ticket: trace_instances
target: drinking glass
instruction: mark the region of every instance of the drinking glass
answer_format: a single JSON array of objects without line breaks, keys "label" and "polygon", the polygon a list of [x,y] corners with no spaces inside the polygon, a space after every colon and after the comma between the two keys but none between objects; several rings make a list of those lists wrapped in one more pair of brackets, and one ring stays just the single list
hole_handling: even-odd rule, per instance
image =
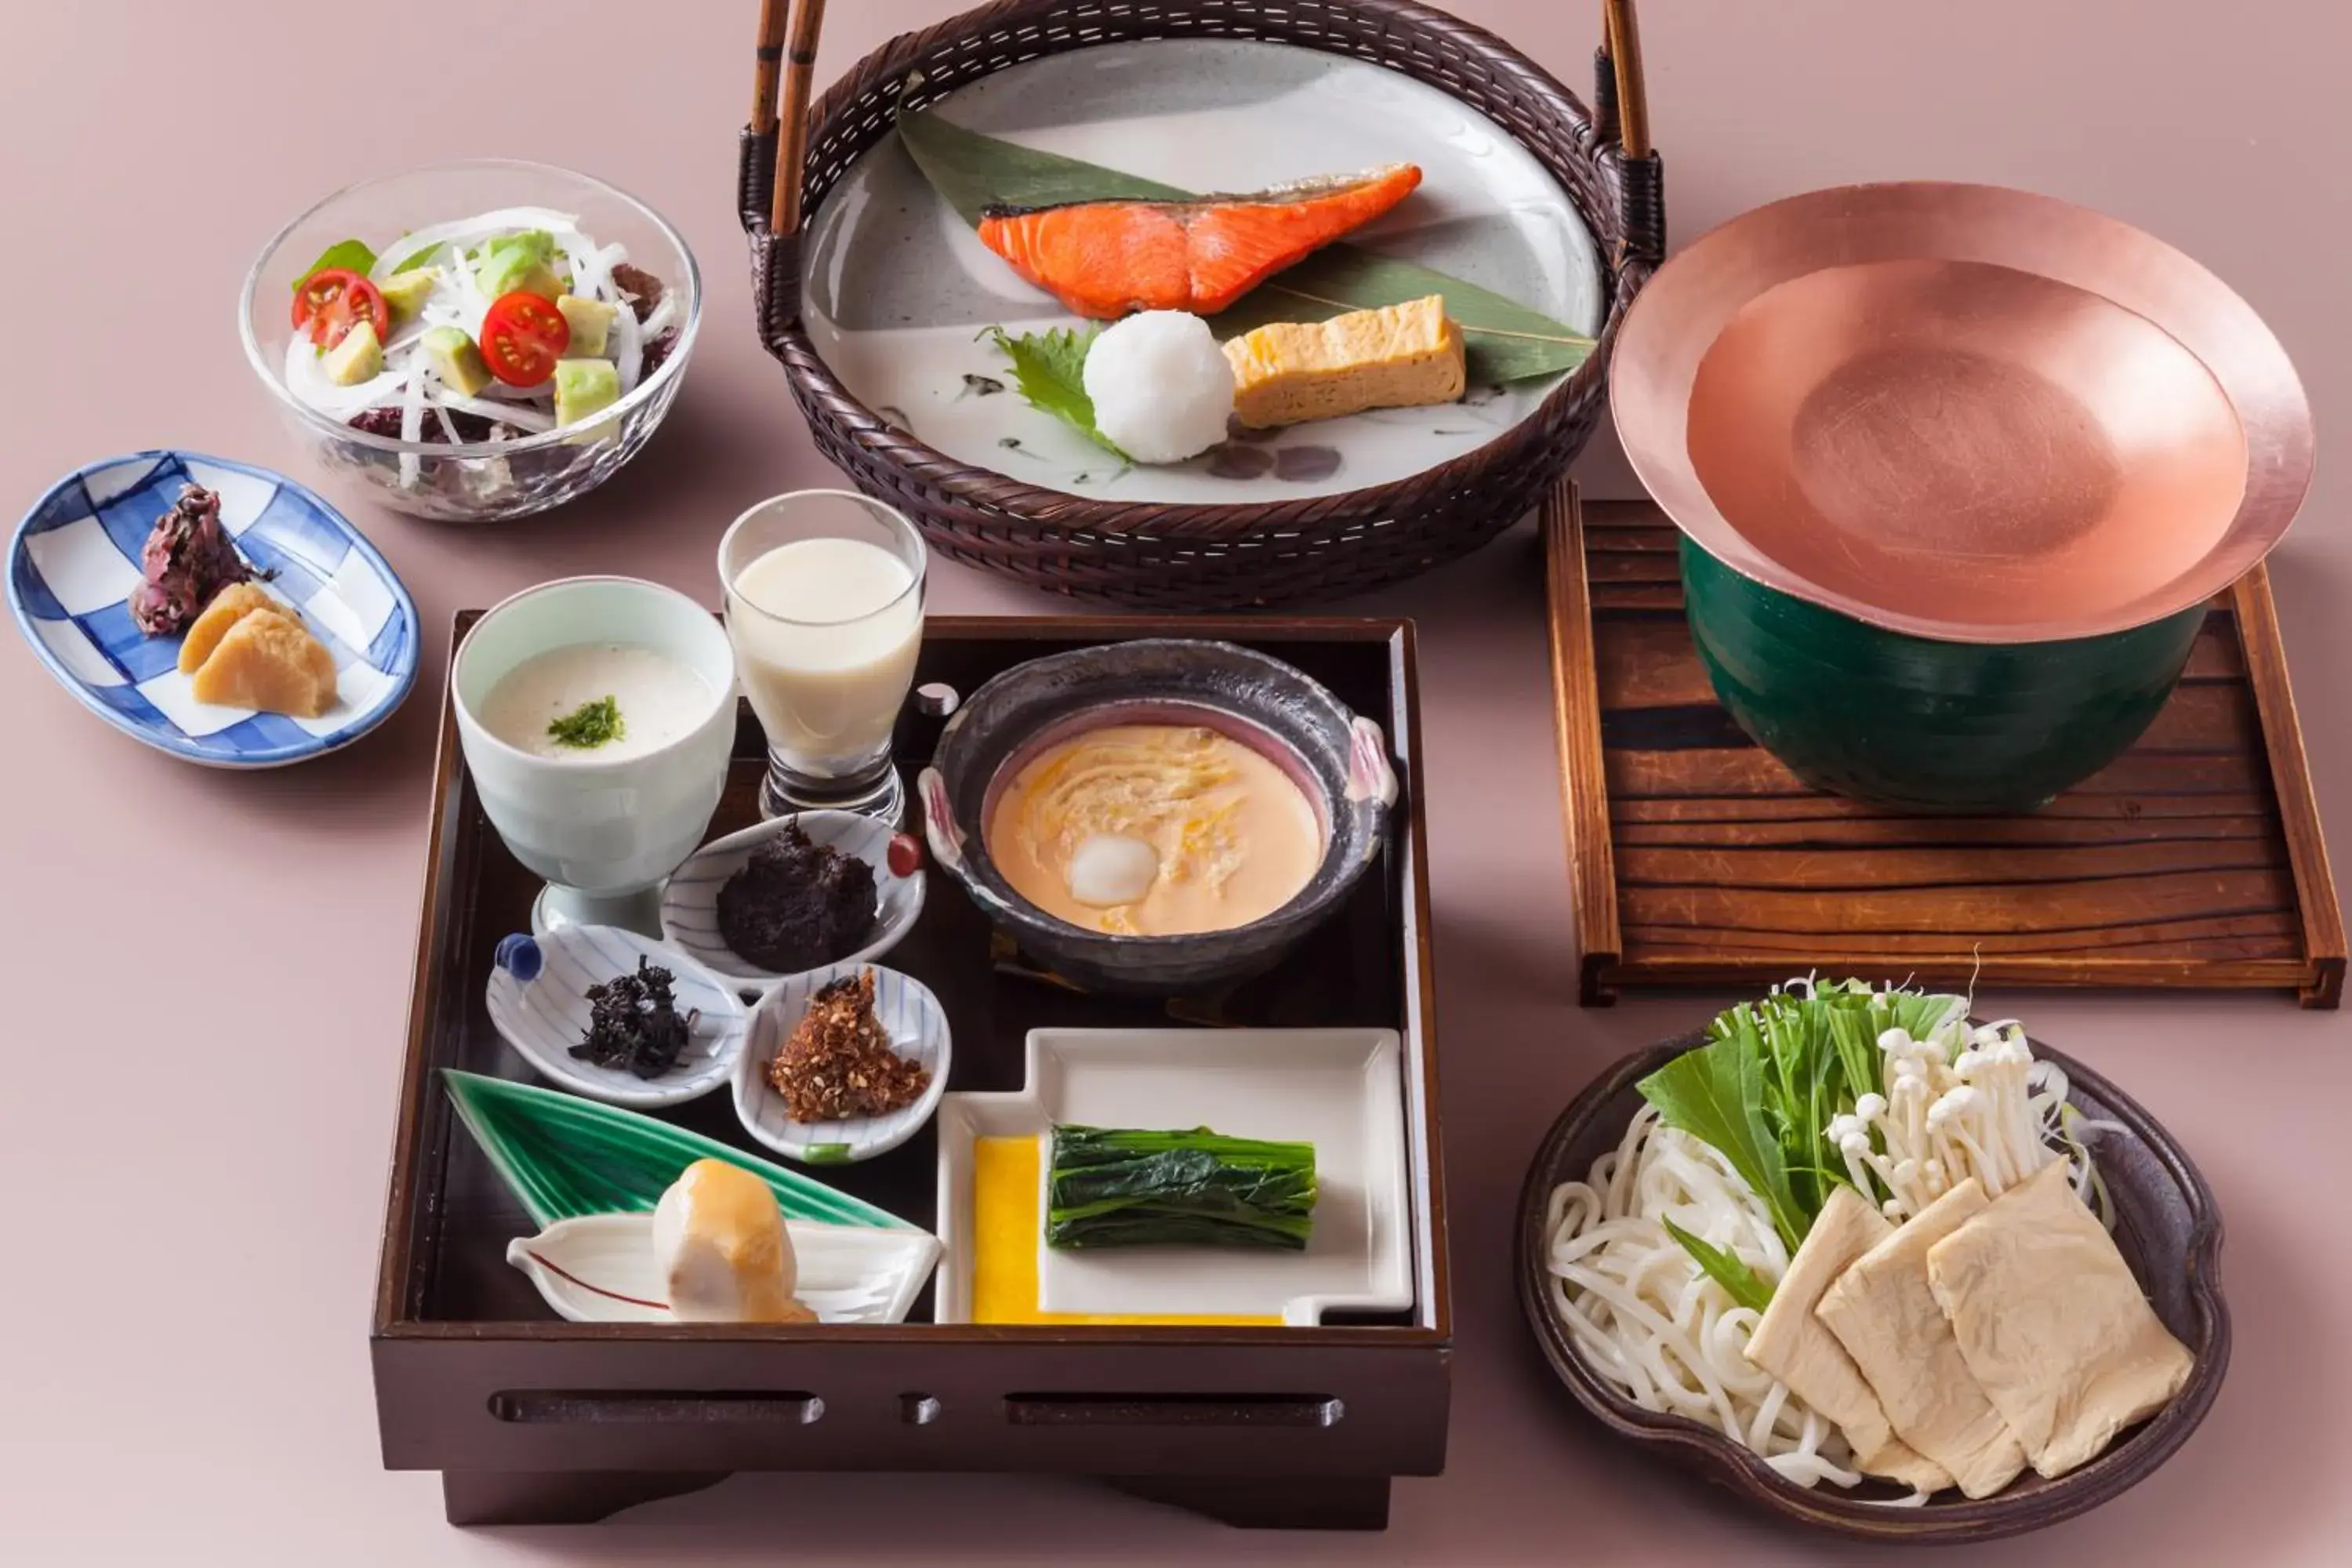
[{"label": "drinking glass", "polygon": [[911,684],[921,636],[927,554],[914,526],[897,510],[851,491],[809,490],[778,496],[751,508],[730,527],[719,544],[718,564],[725,598],[725,620],[740,684],[764,731],[771,755],[759,802],[763,817],[807,809],[850,809],[898,825],[903,816],[904,792],[891,756],[892,731]]}]

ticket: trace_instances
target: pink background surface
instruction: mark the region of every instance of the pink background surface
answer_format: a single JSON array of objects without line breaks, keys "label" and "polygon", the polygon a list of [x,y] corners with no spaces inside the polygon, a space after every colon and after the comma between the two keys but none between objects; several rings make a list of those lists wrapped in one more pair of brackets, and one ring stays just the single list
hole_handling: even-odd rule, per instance
[{"label": "pink background surface", "polygon": [[[433,1563],[858,1562],[1646,1563],[1865,1562],[1874,1555],[1768,1528],[1706,1489],[1612,1448],[1541,1369],[1509,1293],[1507,1225],[1523,1163],[1559,1106],[1613,1056],[1698,1022],[1707,1003],[1655,996],[1598,1014],[1576,1009],[1563,957],[1568,912],[1534,545],[1528,531],[1370,607],[1416,615],[1423,632],[1443,1073],[1460,1345],[1449,1474],[1397,1486],[1392,1528],[1379,1537],[1244,1534],[1072,1482],[1004,1478],[749,1477],[591,1529],[459,1532],[444,1526],[436,1477],[380,1470],[364,1341],[423,862],[430,754],[451,613],[567,572],[635,572],[712,599],[711,551],[726,521],[765,494],[831,481],[751,331],[732,194],[734,138],[748,100],[753,3],[318,5],[17,1],[0,60],[0,282],[10,363],[0,510],[26,506],[60,469],[110,453],[173,443],[310,474],[241,361],[232,314],[244,268],[280,222],[347,178],[452,156],[494,153],[583,166],[651,200],[688,234],[710,286],[704,334],[676,413],[640,463],[589,502],[523,525],[474,533],[404,520],[329,483],[414,591],[429,644],[415,699],[377,736],[340,758],[271,775],[215,775],[141,749],[85,716],[12,637],[0,649],[9,766],[0,773],[0,970],[10,979],[0,1138],[6,1282],[0,1289],[0,1552],[26,1563]],[[2182,245],[2244,292],[2297,357],[2328,445],[2352,400],[2343,253],[2352,233],[2344,11],[2316,0],[2211,5],[2182,0],[1995,0],[1898,6],[1870,0],[1683,0],[1643,16],[1675,234],[1686,238],[1752,204],[1824,184],[1918,175],[2019,184],[2100,207]],[[2182,1137],[2220,1194],[2238,1353],[2211,1418],[2159,1478],[2096,1515],[2022,1542],[1939,1555],[1937,1563],[2319,1564],[2352,1552],[2351,1250],[2342,1240],[2352,1015],[2301,1013],[2281,999],[2005,994],[1983,999],[2117,1078]],[[2352,664],[2352,548],[2338,518],[2351,494],[2326,462],[2300,526],[2277,554],[2278,596],[2328,826],[2352,833],[2352,734],[2339,700]],[[1454,0],[1583,90],[1598,6],[1581,0]],[[819,77],[828,81],[887,35],[946,16],[953,0],[835,5]],[[941,611],[1039,609],[1029,595],[944,566],[933,590]],[[1594,493],[1631,493],[1605,437],[1583,468]]]}]

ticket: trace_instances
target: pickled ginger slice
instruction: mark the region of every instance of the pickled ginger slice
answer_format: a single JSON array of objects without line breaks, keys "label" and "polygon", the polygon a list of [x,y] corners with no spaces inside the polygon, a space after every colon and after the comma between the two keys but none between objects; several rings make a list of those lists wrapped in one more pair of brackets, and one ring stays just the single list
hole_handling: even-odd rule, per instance
[{"label": "pickled ginger slice", "polygon": [[1971,1374],[2021,1442],[2038,1474],[2053,1479],[2099,1456],[2120,1431],[2160,1409],[2188,1381],[2195,1358],[2158,1321],[2108,1233],[2074,1192],[2066,1161],[2045,1166],[1926,1252],[1928,1279]]},{"label": "pickled ginger slice", "polygon": [[1243,195],[1208,196],[1194,201],[1106,200],[1033,207],[994,205],[983,211],[978,231],[982,243],[1080,316],[1112,321],[1137,310],[1181,310],[1208,317],[1223,310],[1268,278],[1390,211],[1420,184],[1418,165],[1399,163],[1350,175],[1322,177]]},{"label": "pickled ginger slice", "polygon": [[269,611],[300,624],[300,614],[252,582],[234,584],[219,592],[187,628],[176,661],[181,673],[193,674],[202,667],[235,624],[255,611]]},{"label": "pickled ginger slice", "polygon": [[337,678],[332,654],[296,620],[272,610],[255,610],[236,620],[192,678],[192,692],[198,701],[310,718],[322,716],[337,699]]}]

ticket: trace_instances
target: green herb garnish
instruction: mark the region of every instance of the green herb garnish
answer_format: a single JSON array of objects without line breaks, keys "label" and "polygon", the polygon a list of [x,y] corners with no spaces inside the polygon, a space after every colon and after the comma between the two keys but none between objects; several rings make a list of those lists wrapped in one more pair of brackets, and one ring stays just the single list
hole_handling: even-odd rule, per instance
[{"label": "green herb garnish", "polygon": [[1045,1241],[1056,1248],[1178,1244],[1304,1249],[1311,1235],[1318,1188],[1313,1144],[1225,1137],[1202,1127],[1186,1131],[1130,1131],[1058,1124],[1052,1129]]},{"label": "green herb garnish", "polygon": [[560,745],[580,749],[593,749],[623,737],[626,728],[614,697],[610,694],[581,705],[570,714],[550,721],[546,733]]},{"label": "green herb garnish", "polygon": [[1075,329],[1061,328],[1015,337],[998,326],[991,326],[983,333],[1010,362],[1018,391],[1033,407],[1059,418],[1099,446],[1125,459],[1125,455],[1096,427],[1094,406],[1083,383],[1084,364],[1100,328]]},{"label": "green herb garnish", "polygon": [[346,269],[365,276],[376,263],[376,255],[364,242],[355,239],[347,239],[331,246],[299,276],[291,288],[298,293],[308,280],[320,271],[331,268]]},{"label": "green herb garnish", "polygon": [[1675,1224],[1671,1218],[1662,1218],[1663,1226],[1705,1271],[1725,1288],[1737,1304],[1762,1312],[1769,1306],[1774,1286],[1755,1272],[1744,1260],[1706,1242]]}]

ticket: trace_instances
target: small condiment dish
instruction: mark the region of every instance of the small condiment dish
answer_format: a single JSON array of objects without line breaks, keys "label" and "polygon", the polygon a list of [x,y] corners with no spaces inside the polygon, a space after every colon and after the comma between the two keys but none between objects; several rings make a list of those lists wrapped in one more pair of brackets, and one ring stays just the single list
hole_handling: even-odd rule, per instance
[{"label": "small condiment dish", "polygon": [[[744,1050],[750,1016],[728,983],[687,955],[625,928],[575,924],[535,937],[517,933],[502,940],[486,993],[488,1011],[500,1036],[542,1076],[567,1090],[610,1104],[645,1110],[672,1106],[699,1098],[726,1083]],[[590,987],[635,970],[640,957],[672,973],[675,1005],[680,1013],[695,1012],[691,1042],[670,1072],[654,1079],[642,1079],[625,1068],[601,1067],[569,1054],[589,1031],[593,1005],[585,994]]]},{"label": "small condiment dish", "polygon": [[766,995],[789,976],[760,967],[732,951],[720,934],[716,906],[719,889],[748,862],[754,850],[796,824],[814,844],[864,859],[874,871],[879,907],[868,942],[835,961],[836,966],[854,964],[881,956],[895,947],[914,926],[924,907],[927,877],[919,868],[905,878],[893,874],[887,860],[894,830],[887,822],[849,811],[816,810],[779,816],[715,840],[695,852],[670,879],[661,900],[660,921],[665,942],[744,989]]},{"label": "small condiment dish", "polygon": [[[551,1308],[565,1320],[583,1322],[667,1323],[677,1321],[663,1298],[667,1289],[655,1256],[652,1213],[614,1213],[558,1220],[536,1236],[509,1241],[506,1260],[530,1279]],[[941,1252],[939,1239],[921,1231],[787,1220],[784,1225],[798,1266],[794,1296],[824,1323],[894,1324],[903,1321]]]},{"label": "small condiment dish", "polygon": [[[749,1041],[734,1067],[734,1095],[737,1112],[746,1132],[768,1148],[803,1164],[858,1163],[894,1150],[912,1137],[937,1112],[950,1070],[950,1037],[947,1017],[936,996],[918,980],[886,967],[853,961],[785,978],[771,991],[752,1012]],[[931,1075],[923,1094],[911,1104],[883,1116],[816,1123],[793,1122],[768,1078],[768,1067],[784,1047],[817,992],[835,980],[854,977],[869,967],[876,976],[875,1015],[898,1053],[927,1068]]]}]

